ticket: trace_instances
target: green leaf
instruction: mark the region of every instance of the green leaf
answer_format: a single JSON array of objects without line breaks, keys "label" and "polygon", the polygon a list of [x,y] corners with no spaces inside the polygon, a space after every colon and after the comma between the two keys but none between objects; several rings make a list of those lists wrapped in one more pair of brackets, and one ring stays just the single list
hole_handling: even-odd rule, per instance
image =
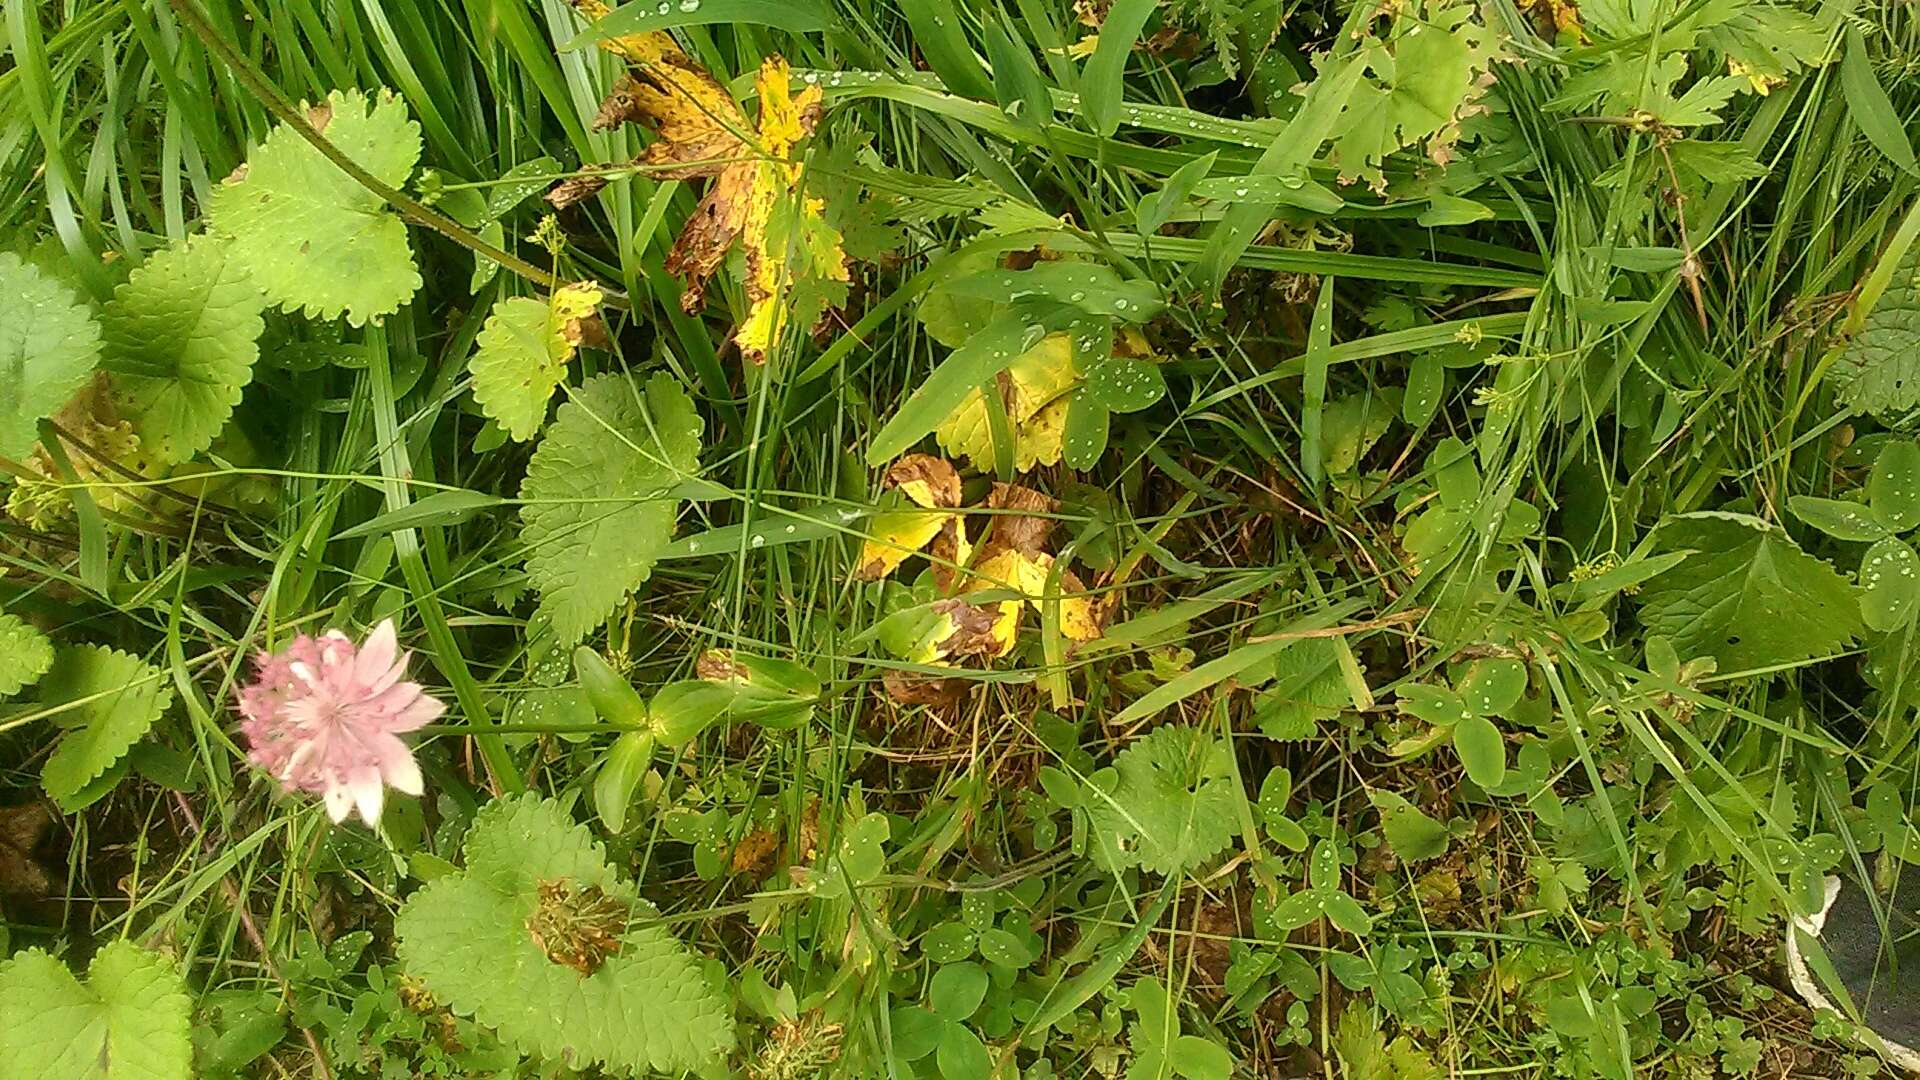
[{"label": "green leaf", "polygon": [[14,615],[0,612],[0,698],[7,697],[34,683],[53,665],[54,655],[51,643],[37,628]]},{"label": "green leaf", "polygon": [[1334,1053],[1343,1065],[1346,1080],[1441,1080],[1446,1074],[1414,1043],[1404,1034],[1389,1043],[1380,1030],[1372,1009],[1365,1002],[1356,1000],[1348,1004],[1340,1016],[1333,1039]]},{"label": "green leaf", "polygon": [[[607,865],[599,844],[554,801],[526,794],[497,800],[480,809],[465,845],[466,869],[433,881],[410,896],[394,922],[402,967],[455,1012],[491,1027],[524,1052],[583,1067],[597,1063],[611,1071],[685,1072],[715,1067],[734,1046],[731,1008],[693,955],[655,920],[655,912]],[[618,944],[587,973],[554,960],[529,928],[545,912],[553,925],[592,914]]]},{"label": "green leaf", "polygon": [[0,1055],[12,1080],[190,1080],[194,1076],[189,994],[172,962],[123,939],[111,942],[92,959],[86,984],[77,981],[62,962],[38,949],[29,949],[0,966]]},{"label": "green leaf", "polygon": [[1863,591],[1860,600],[1864,622],[1870,629],[1887,632],[1897,629],[1909,621],[1920,602],[1920,557],[1905,541],[1890,537],[1875,544],[1863,555],[1859,577]]},{"label": "green leaf", "polygon": [[1168,222],[1195,191],[1196,187],[1211,171],[1218,158],[1218,151],[1212,151],[1187,163],[1171,174],[1161,188],[1142,197],[1136,207],[1135,218],[1137,230],[1143,236],[1150,237]]},{"label": "green leaf", "polygon": [[1235,1061],[1231,1053],[1218,1043],[1193,1035],[1181,1035],[1167,1049],[1167,1060],[1175,1074],[1188,1080],[1231,1080]]},{"label": "green leaf", "polygon": [[50,709],[66,708],[54,718],[56,724],[69,729],[43,767],[42,782],[48,794],[68,813],[76,812],[105,792],[89,789],[89,784],[118,762],[151,727],[171,703],[172,690],[161,671],[128,654],[100,646],[78,646],[61,650],[40,686],[41,704]]},{"label": "green leaf", "polygon": [[562,404],[530,462],[521,492],[528,575],[540,596],[540,612],[552,625],[560,648],[571,648],[597,627],[649,576],[657,554],[670,541],[678,504],[668,493],[698,468],[702,423],[687,393],[667,373],[655,373],[642,389],[624,375],[603,375],[590,380]]},{"label": "green leaf", "polygon": [[166,463],[183,462],[208,447],[224,426],[252,377],[266,300],[246,268],[231,256],[229,242],[217,236],[199,235],[149,257],[115,292],[102,314],[105,348],[104,364],[112,373],[112,397],[118,413],[132,425],[144,448]]},{"label": "green leaf", "polygon": [[1868,141],[1899,169],[1910,174],[1917,174],[1915,152],[1897,112],[1874,72],[1864,36],[1857,26],[1847,25],[1844,55],[1841,64],[1840,79],[1849,114]]},{"label": "green leaf", "polygon": [[1471,661],[1456,682],[1455,691],[1466,709],[1480,716],[1499,716],[1510,710],[1526,690],[1528,679],[1527,666],[1520,660],[1508,658],[1490,658]]},{"label": "green leaf", "polygon": [[1868,507],[1856,502],[1801,495],[1790,497],[1788,507],[1794,517],[1825,534],[1844,541],[1871,541],[1887,536],[1888,529]]},{"label": "green leaf", "polygon": [[10,252],[0,252],[0,457],[25,459],[38,441],[38,422],[63,407],[89,380],[100,352],[101,331],[86,308],[76,301],[68,289]]},{"label": "green leaf", "polygon": [[1371,801],[1380,814],[1382,831],[1395,854],[1404,862],[1414,862],[1435,857],[1445,852],[1450,837],[1445,825],[1426,814],[1403,797],[1392,792],[1376,791],[1370,793]]},{"label": "green leaf", "polygon": [[1344,200],[1330,189],[1308,178],[1303,171],[1280,174],[1258,173],[1240,176],[1217,177],[1204,181],[1197,186],[1196,194],[1210,200],[1236,205],[1251,203],[1261,205],[1294,207],[1315,214],[1328,215],[1336,213],[1346,205]]},{"label": "green leaf", "polygon": [[1110,428],[1110,409],[1096,403],[1084,391],[1084,387],[1075,391],[1069,401],[1062,436],[1062,460],[1071,468],[1081,470],[1092,469],[1108,446]]},{"label": "green leaf", "polygon": [[1865,318],[1858,333],[1847,345],[1831,368],[1829,377],[1836,383],[1838,401],[1855,412],[1882,415],[1904,413],[1920,405],[1920,243],[1912,246],[1892,273],[1891,282]]},{"label": "green leaf", "polygon": [[[252,152],[244,169],[214,189],[209,207],[213,230],[233,238],[232,254],[274,304],[328,320],[344,314],[353,326],[398,310],[421,286],[403,221],[380,198],[324,156],[296,132],[280,124]],[[400,98],[386,89],[373,97],[353,90],[331,92],[324,104],[307,112],[326,140],[377,179],[396,188],[404,185],[420,153],[419,129]]]},{"label": "green leaf", "polygon": [[952,281],[946,288],[952,295],[999,303],[1040,300],[1075,308],[1090,315],[1144,323],[1165,308],[1159,287],[1150,280],[1123,278],[1106,264],[1058,260],[1041,262],[1025,270],[987,269]]},{"label": "green leaf", "polygon": [[1920,447],[1911,438],[1897,438],[1885,446],[1876,458],[1868,481],[1869,504],[1874,516],[1892,532],[1905,532],[1920,524]]},{"label": "green leaf", "polygon": [[1099,38],[1093,55],[1084,68],[1080,82],[1081,105],[1094,131],[1101,136],[1112,136],[1118,128],[1124,103],[1124,78],[1127,61],[1149,18],[1158,5],[1158,0],[1114,0],[1101,24]]},{"label": "green leaf", "polygon": [[944,1080],[982,1080],[992,1074],[992,1058],[984,1044],[968,1027],[957,1023],[948,1023],[942,1031],[936,1052],[936,1063]]},{"label": "green leaf", "polygon": [[1155,729],[1120,752],[1111,771],[1101,770],[1117,782],[1109,792],[1090,792],[1086,803],[1095,841],[1090,853],[1098,865],[1116,871],[1134,865],[1169,876],[1194,867],[1226,847],[1237,833],[1242,799],[1226,744],[1198,729],[1170,724]]},{"label": "green leaf", "polygon": [[651,731],[628,731],[615,740],[593,781],[592,794],[595,810],[610,834],[616,835],[624,830],[627,813],[653,754],[655,739]]},{"label": "green leaf", "polygon": [[552,311],[548,304],[528,297],[513,297],[497,302],[476,339],[476,351],[469,362],[475,399],[484,414],[498,422],[514,440],[524,441],[532,437],[545,417],[549,400],[564,376],[575,348],[552,327]]},{"label": "green leaf", "polygon": [[[1383,161],[1396,150],[1439,136],[1457,124],[1463,111],[1484,91],[1479,82],[1494,56],[1494,36],[1472,19],[1473,7],[1448,0],[1429,0],[1400,9],[1383,39],[1369,39],[1349,62],[1365,64],[1368,76],[1355,89],[1339,120],[1330,155],[1343,181],[1362,178],[1377,190],[1384,190]],[[1316,65],[1325,64],[1323,53],[1315,58]]]},{"label": "green leaf", "polygon": [[1708,511],[1669,517],[1660,527],[1657,540],[1661,550],[1693,550],[1685,561],[1648,581],[1641,589],[1640,622],[1649,634],[1668,637],[1682,657],[1712,656],[1723,673],[1782,664],[1831,653],[1851,641],[1859,629],[1858,609],[1848,583],[1825,562],[1803,553],[1780,528],[1744,514]]},{"label": "green leaf", "polygon": [[989,984],[988,973],[982,966],[969,961],[945,964],[937,970],[930,981],[927,1002],[929,1008],[937,1015],[954,1022],[966,1021],[978,1010],[985,997]]},{"label": "green leaf", "polygon": [[1471,715],[1462,718],[1453,728],[1451,734],[1453,747],[1470,779],[1483,788],[1497,786],[1504,779],[1506,770],[1505,747],[1497,726],[1483,716]]},{"label": "green leaf", "polygon": [[1436,350],[1429,350],[1416,355],[1410,366],[1402,404],[1402,420],[1415,429],[1424,428],[1438,412],[1447,388],[1447,374],[1441,353]]},{"label": "green leaf", "polygon": [[1166,392],[1166,384],[1157,364],[1150,360],[1118,356],[1111,356],[1092,365],[1085,373],[1086,381],[1081,393],[1089,402],[1111,412],[1126,413],[1142,410],[1156,403]]}]

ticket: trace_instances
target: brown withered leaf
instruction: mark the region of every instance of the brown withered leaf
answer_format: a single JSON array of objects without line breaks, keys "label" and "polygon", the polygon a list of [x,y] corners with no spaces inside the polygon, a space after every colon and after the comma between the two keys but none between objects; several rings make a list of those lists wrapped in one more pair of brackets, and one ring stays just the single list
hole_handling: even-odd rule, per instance
[{"label": "brown withered leaf", "polygon": [[916,453],[903,456],[888,468],[886,480],[919,506],[930,508],[953,508],[959,506],[962,496],[962,484],[957,470],[946,460],[925,453]]},{"label": "brown withered leaf", "polygon": [[737,661],[730,649],[709,649],[696,660],[696,674],[700,679],[721,683],[744,682],[749,676],[749,670]]},{"label": "brown withered leaf", "polygon": [[988,536],[982,546],[983,558],[1009,549],[1030,556],[1045,552],[1056,522],[1050,515],[1058,511],[1058,501],[1047,494],[1019,485],[995,483],[985,504],[988,509],[1000,512],[991,516]]},{"label": "brown withered leaf", "polygon": [[923,705],[948,708],[964,699],[972,686],[971,681],[955,677],[935,677],[888,669],[881,678],[889,698],[902,705]]},{"label": "brown withered leaf", "polygon": [[49,877],[35,855],[53,819],[44,804],[33,802],[14,807],[0,808],[0,895],[44,897],[50,889]]}]

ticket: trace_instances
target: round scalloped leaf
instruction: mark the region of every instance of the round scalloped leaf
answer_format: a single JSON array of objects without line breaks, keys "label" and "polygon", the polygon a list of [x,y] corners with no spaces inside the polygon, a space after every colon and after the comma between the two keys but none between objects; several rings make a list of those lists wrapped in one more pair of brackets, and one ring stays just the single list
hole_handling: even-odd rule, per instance
[{"label": "round scalloped leaf", "polygon": [[[344,313],[354,326],[397,310],[421,285],[402,219],[387,209],[385,202],[333,163],[297,133],[280,124],[250,155],[246,167],[215,189],[209,206],[214,229],[233,238],[233,253],[273,303],[329,320]],[[420,154],[420,132],[397,95],[383,89],[375,99],[355,90],[331,92],[325,104],[308,109],[308,116],[327,141],[376,178],[396,188],[404,184]]]},{"label": "round scalloped leaf", "polygon": [[100,351],[100,329],[87,309],[76,301],[68,289],[11,253],[0,252],[0,457],[25,459],[38,440],[37,423],[63,406],[88,382]]},{"label": "round scalloped leaf", "polygon": [[132,425],[143,446],[167,463],[183,462],[211,444],[241,399],[257,358],[265,298],[223,238],[202,235],[151,256],[118,289],[103,311],[104,337],[116,411]]},{"label": "round scalloped leaf", "polygon": [[1115,785],[1109,791],[1088,791],[1086,803],[1095,840],[1089,853],[1097,864],[1115,872],[1133,865],[1168,876],[1192,868],[1226,847],[1238,831],[1239,793],[1227,745],[1200,729],[1170,723],[1159,727],[1121,751],[1114,761]]},{"label": "round scalloped leaf", "polygon": [[702,423],[687,393],[666,373],[655,373],[642,390],[624,375],[602,375],[583,384],[560,408],[530,462],[521,492],[528,575],[540,595],[540,614],[550,620],[559,647],[569,649],[605,621],[619,603],[649,577],[656,555],[670,541],[679,502],[670,491],[697,470]]},{"label": "round scalloped leaf", "polygon": [[38,949],[28,949],[0,967],[0,1060],[7,1061],[7,1075],[15,1080],[189,1080],[193,1076],[189,997],[180,975],[168,959],[123,940],[111,942],[94,957],[84,985],[58,959]]},{"label": "round scalloped leaf", "polygon": [[49,670],[53,661],[53,652],[50,642],[38,629],[14,615],[0,613],[0,697],[10,696],[36,681]]},{"label": "round scalloped leaf", "polygon": [[711,1067],[732,1049],[734,1039],[730,1007],[693,954],[660,925],[629,925],[617,935],[618,946],[587,973],[552,958],[530,931],[537,914],[556,894],[579,896],[594,889],[641,920],[655,914],[605,863],[600,845],[554,801],[527,794],[495,801],[479,812],[466,844],[467,870],[437,879],[407,900],[394,925],[403,967],[457,1013],[472,1016],[527,1052],[582,1067],[595,1062],[611,1070],[683,1072]]},{"label": "round scalloped leaf", "polygon": [[40,687],[42,704],[50,709],[72,705],[53,717],[55,724],[69,729],[43,767],[42,782],[47,792],[65,812],[75,813],[103,793],[88,786],[111,767],[151,728],[171,702],[172,692],[161,671],[128,654],[98,645],[61,649]]}]

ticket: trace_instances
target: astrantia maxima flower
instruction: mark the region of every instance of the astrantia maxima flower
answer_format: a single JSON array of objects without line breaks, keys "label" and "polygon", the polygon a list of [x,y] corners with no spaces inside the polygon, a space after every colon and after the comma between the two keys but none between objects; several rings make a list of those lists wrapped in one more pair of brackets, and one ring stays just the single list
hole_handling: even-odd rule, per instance
[{"label": "astrantia maxima flower", "polygon": [[359,647],[337,630],[318,637],[299,635],[280,653],[259,655],[255,680],[238,692],[250,760],[275,776],[286,789],[322,794],[330,818],[340,823],[355,809],[369,825],[379,822],[385,785],[416,796],[422,793],[422,778],[409,746],[397,736],[436,720],[446,707],[405,676],[409,654],[400,654],[392,620],[383,621]]}]

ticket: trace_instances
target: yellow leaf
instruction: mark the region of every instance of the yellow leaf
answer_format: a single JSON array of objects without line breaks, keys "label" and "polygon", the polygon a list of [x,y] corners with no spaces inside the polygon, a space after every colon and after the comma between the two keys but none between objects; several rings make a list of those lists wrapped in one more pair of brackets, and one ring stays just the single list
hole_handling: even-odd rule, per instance
[{"label": "yellow leaf", "polygon": [[[703,302],[705,285],[737,241],[744,248],[749,313],[734,335],[744,355],[760,363],[784,330],[797,279],[849,281],[840,234],[824,221],[824,201],[804,194],[802,166],[793,157],[796,146],[813,132],[821,115],[823,91],[815,85],[793,95],[790,69],[784,58],[769,56],[758,73],[759,124],[753,127],[725,88],[660,32],[605,40],[602,46],[630,60],[634,68],[613,87],[595,118],[596,130],[634,121],[652,128],[660,138],[639,158],[661,179],[713,178],[713,183],[682,230],[666,260],[666,269],[684,280],[683,307],[691,313]],[[596,191],[602,181],[593,178],[565,183],[547,197],[559,206]],[[576,9],[591,20],[605,14],[600,0],[575,0]],[[784,211],[787,227],[774,228]]]},{"label": "yellow leaf", "polygon": [[863,543],[858,565],[858,576],[865,580],[876,580],[888,576],[906,559],[930,543],[953,516],[949,513],[912,509],[879,513],[868,519],[867,537]]},{"label": "yellow leaf", "polygon": [[[1060,461],[1068,395],[1082,378],[1073,358],[1070,334],[1058,333],[1047,336],[1013,362],[998,381],[1014,438],[1014,467],[1019,472]],[[949,454],[967,456],[977,468],[991,469],[995,463],[991,421],[986,400],[979,390],[973,391],[935,431],[939,443]]]}]

